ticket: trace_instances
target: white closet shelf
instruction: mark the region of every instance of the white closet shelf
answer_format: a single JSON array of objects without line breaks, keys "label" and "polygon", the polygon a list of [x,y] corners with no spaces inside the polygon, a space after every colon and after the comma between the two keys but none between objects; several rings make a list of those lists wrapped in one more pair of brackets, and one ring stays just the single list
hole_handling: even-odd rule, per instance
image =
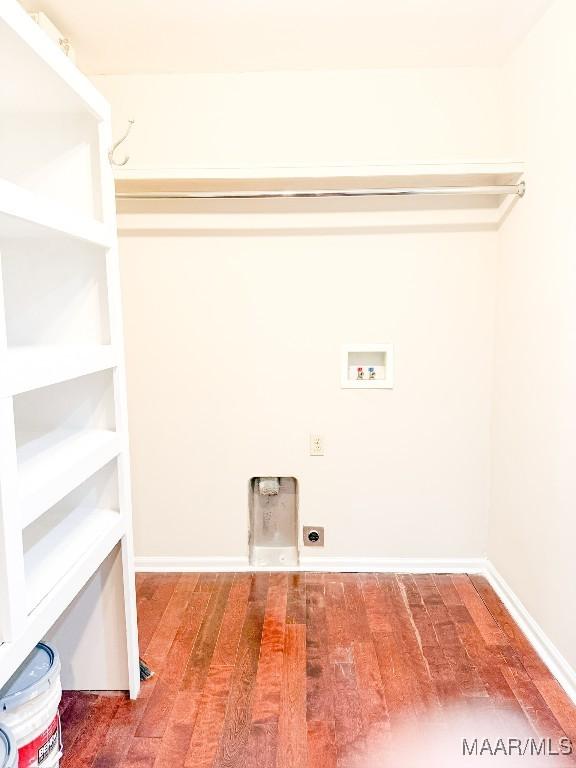
[{"label": "white closet shelf", "polygon": [[491,162],[405,164],[401,165],[371,164],[312,166],[300,165],[284,166],[158,168],[115,168],[116,191],[138,191],[151,190],[158,191],[168,187],[172,190],[178,190],[186,186],[192,189],[247,188],[267,188],[284,184],[290,187],[301,186],[307,182],[317,186],[324,181],[329,188],[349,185],[351,180],[359,185],[374,186],[408,186],[433,184],[476,185],[511,184],[519,180],[525,170],[522,162],[504,160]]},{"label": "white closet shelf", "polygon": [[0,397],[6,397],[111,368],[116,365],[116,355],[112,346],[89,346],[64,345],[60,346],[38,346],[10,347],[5,351],[0,353]]},{"label": "white closet shelf", "polygon": [[30,615],[52,591],[67,581],[74,582],[76,594],[122,535],[123,522],[119,513],[112,510],[80,507],[70,512],[52,510],[41,517],[26,531],[24,558],[25,565],[27,610]]},{"label": "white closet shelf", "polygon": [[119,436],[113,431],[96,429],[74,430],[59,428],[47,433],[26,433],[21,436],[18,452],[19,507],[22,527],[26,527],[75,488],[120,454],[121,444]]},{"label": "white closet shelf", "polygon": [[110,247],[113,238],[103,223],[78,214],[47,198],[29,191],[5,179],[0,178],[0,233],[3,238],[25,238],[67,237],[78,239],[105,248]]},{"label": "white closet shelf", "polygon": [[[28,606],[38,601],[36,607],[28,616],[23,632],[12,642],[6,642],[0,645],[0,686],[2,686],[27,656],[39,640],[44,637],[54,623],[61,615],[119,542],[124,534],[124,521],[118,513],[110,510],[94,510],[87,510],[91,522],[78,520],[72,526],[72,518],[69,525],[76,529],[73,558],[64,560],[63,550],[58,548],[59,540],[51,553],[47,550],[42,551],[37,562],[29,563],[27,574],[29,586],[27,600]],[[49,580],[50,590],[40,589],[34,593],[31,587],[44,578]],[[37,597],[44,591],[44,600]]]}]

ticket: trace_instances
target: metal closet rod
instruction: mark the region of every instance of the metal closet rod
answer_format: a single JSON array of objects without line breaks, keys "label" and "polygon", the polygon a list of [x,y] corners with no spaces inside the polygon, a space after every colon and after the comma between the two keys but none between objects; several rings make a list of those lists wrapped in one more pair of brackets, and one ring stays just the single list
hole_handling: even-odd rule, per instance
[{"label": "metal closet rod", "polygon": [[522,198],[525,193],[525,181],[514,184],[485,186],[444,186],[422,187],[372,188],[342,189],[278,190],[248,191],[194,191],[116,192],[116,198],[121,199],[159,200],[166,199],[262,199],[285,198],[319,198],[342,197],[368,197],[438,195],[470,195],[491,196],[514,195]]}]

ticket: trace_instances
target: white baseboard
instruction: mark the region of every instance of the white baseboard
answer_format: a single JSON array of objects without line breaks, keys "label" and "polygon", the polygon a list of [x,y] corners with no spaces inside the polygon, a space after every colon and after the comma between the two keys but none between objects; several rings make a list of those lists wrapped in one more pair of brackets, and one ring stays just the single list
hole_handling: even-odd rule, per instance
[{"label": "white baseboard", "polygon": [[249,564],[248,557],[157,557],[136,557],[136,570],[140,572],[229,572],[233,571],[296,572],[312,571],[323,572],[393,572],[416,573],[486,573],[486,561],[482,558],[387,558],[365,557],[356,558],[311,556],[301,556],[299,565],[283,567],[255,567]]},{"label": "white baseboard", "polygon": [[490,561],[486,561],[486,576],[491,586],[507,609],[511,616],[541,659],[572,701],[576,705],[576,671],[563,656],[545,632],[528,611],[521,601]]},{"label": "white baseboard", "polygon": [[185,557],[163,556],[148,556],[140,557],[136,556],[135,561],[135,568],[137,572],[223,572],[248,571],[248,557]]},{"label": "white baseboard", "polygon": [[366,557],[353,558],[339,557],[301,556],[298,570],[307,571],[338,572],[427,573],[484,573],[486,566],[486,561],[482,558],[388,558]]}]

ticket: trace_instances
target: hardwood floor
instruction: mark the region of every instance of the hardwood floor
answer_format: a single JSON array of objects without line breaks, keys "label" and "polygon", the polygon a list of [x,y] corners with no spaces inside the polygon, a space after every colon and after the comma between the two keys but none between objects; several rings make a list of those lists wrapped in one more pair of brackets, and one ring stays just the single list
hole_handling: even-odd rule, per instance
[{"label": "hardwood floor", "polygon": [[513,622],[485,579],[476,576],[361,574],[144,574],[137,576],[141,654],[156,675],[144,684],[140,698],[134,703],[122,696],[64,693],[62,715],[65,754],[61,768],[307,768],[345,768],[372,742],[385,753],[388,737],[409,723],[420,723],[424,714],[459,705],[472,711],[516,713],[533,735],[558,739],[566,734],[576,744],[576,711]]}]

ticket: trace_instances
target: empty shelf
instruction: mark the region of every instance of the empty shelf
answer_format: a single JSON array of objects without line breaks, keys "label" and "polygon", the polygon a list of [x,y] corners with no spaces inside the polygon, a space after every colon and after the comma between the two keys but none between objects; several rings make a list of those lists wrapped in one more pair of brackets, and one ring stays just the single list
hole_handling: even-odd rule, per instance
[{"label": "empty shelf", "polygon": [[115,366],[115,355],[112,346],[33,346],[8,348],[6,352],[0,355],[0,397],[6,397],[111,368]]},{"label": "empty shelf", "polygon": [[44,197],[33,193],[5,179],[0,179],[0,237],[13,238],[34,238],[52,236],[62,236],[75,238],[104,247],[109,247],[111,239],[104,224],[72,212],[63,206]]},{"label": "empty shelf", "polygon": [[114,169],[117,191],[122,192],[151,190],[158,191],[166,187],[175,190],[210,185],[216,187],[224,184],[229,188],[237,188],[251,182],[264,189],[295,182],[299,187],[304,182],[312,180],[317,186],[319,180],[324,180],[329,187],[336,181],[345,182],[349,187],[351,179],[359,186],[427,186],[439,184],[470,185],[484,185],[516,183],[524,172],[524,163],[513,161],[499,161],[501,162],[435,163],[394,165],[388,164],[359,164],[311,166],[299,164],[288,166],[248,166],[240,167],[138,168],[121,166]]},{"label": "empty shelf", "polygon": [[120,442],[116,432],[93,429],[75,431],[63,429],[57,429],[45,434],[26,433],[18,449],[19,505],[22,527],[26,527],[71,491],[117,456],[120,451]]},{"label": "empty shelf", "polygon": [[24,531],[24,555],[26,579],[26,597],[28,614],[32,612],[58,585],[68,580],[77,582],[75,592],[79,590],[119,539],[122,532],[122,517],[113,510],[84,508],[80,507],[70,512],[63,510],[50,510]]}]

